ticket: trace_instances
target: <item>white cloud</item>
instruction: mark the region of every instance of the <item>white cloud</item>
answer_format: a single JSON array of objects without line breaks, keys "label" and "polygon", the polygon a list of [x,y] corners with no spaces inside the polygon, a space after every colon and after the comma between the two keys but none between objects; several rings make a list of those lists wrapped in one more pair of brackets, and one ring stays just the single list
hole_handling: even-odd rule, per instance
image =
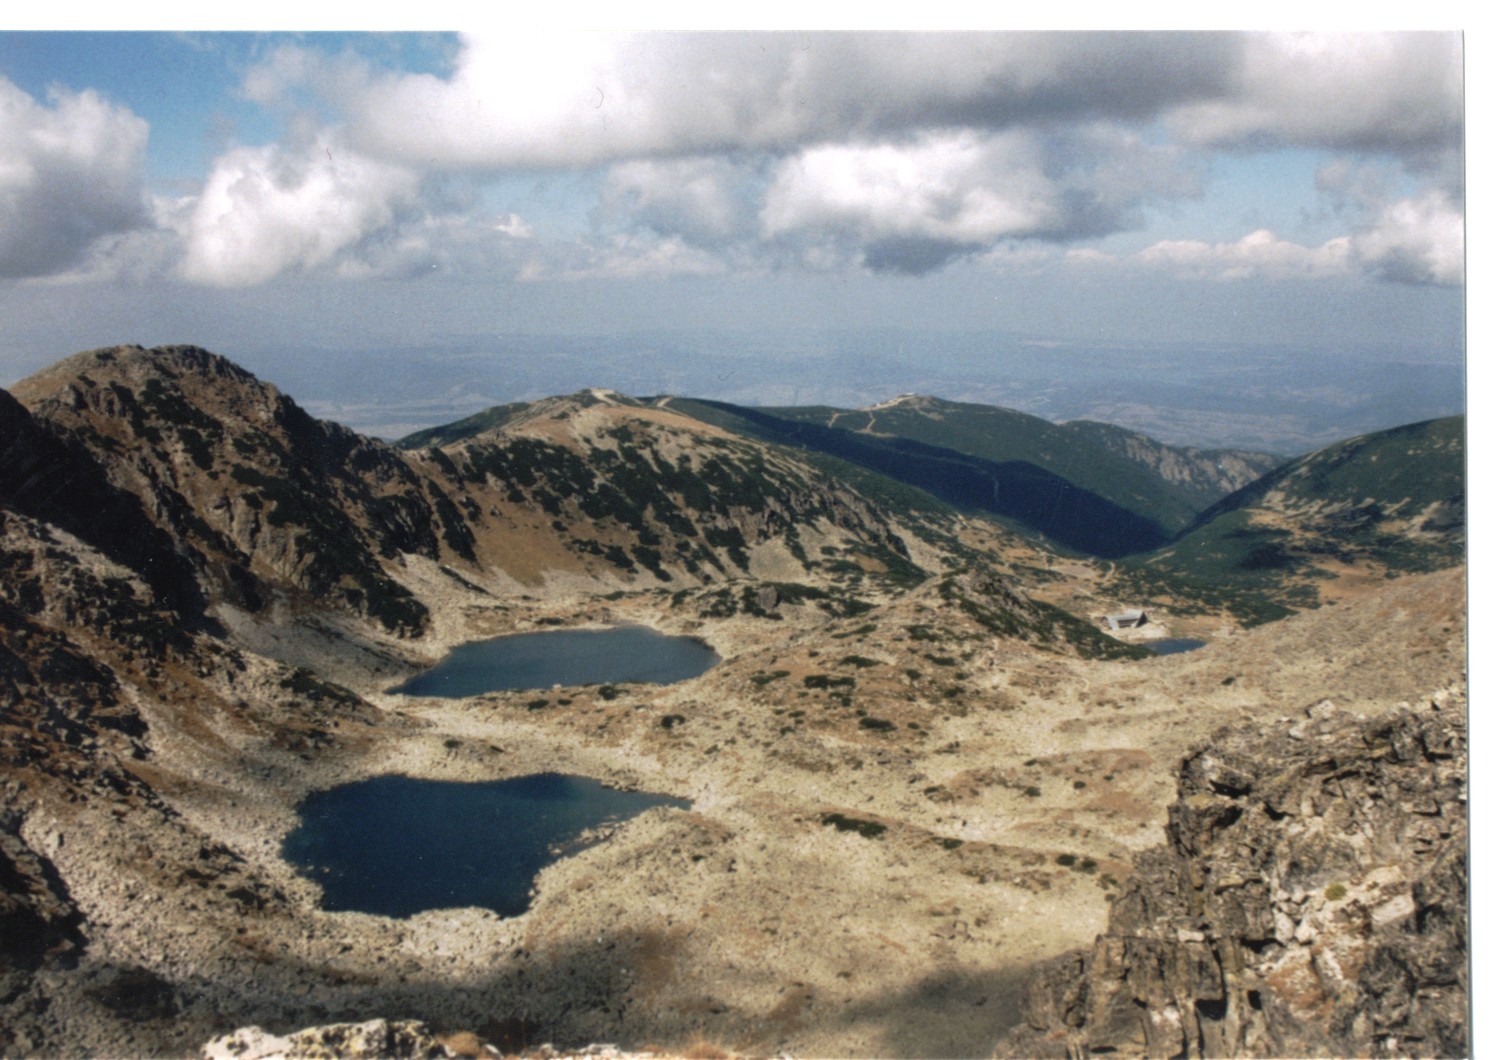
[{"label": "white cloud", "polygon": [[820,236],[860,250],[862,262],[871,269],[915,273],[931,270],[958,256],[984,250],[1006,239],[1068,240],[1103,235],[1131,224],[1143,203],[1157,195],[1192,195],[1196,183],[1170,150],[1144,147],[1136,138],[1106,129],[1090,129],[1060,137],[1038,137],[1026,132],[927,135],[910,144],[832,145],[810,148],[779,166],[760,215],[765,236],[779,239]]},{"label": "white cloud", "polygon": [[184,207],[177,221],[185,252],[178,271],[189,281],[224,287],[259,284],[281,273],[321,265],[373,233],[391,228],[401,212],[414,206],[420,177],[408,168],[366,158],[323,136],[296,149],[276,146],[233,148],[218,158],[199,196]]},{"label": "white cloud", "polygon": [[346,278],[414,278],[444,274],[482,273],[493,278],[514,278],[532,252],[533,230],[521,217],[511,214],[492,217],[470,217],[455,213],[439,213],[401,222],[377,231],[360,241],[353,252],[340,255],[334,265],[337,275]]},{"label": "white cloud", "polygon": [[[1449,185],[1463,128],[1461,39],[1453,34],[1321,34],[851,33],[579,34],[465,37],[448,77],[379,71],[350,51],[332,57],[302,46],[280,48],[244,76],[243,98],[277,109],[295,133],[282,145],[232,147],[217,159],[199,192],[157,204],[154,228],[138,177],[147,129],[140,119],[89,94],[59,95],[45,108],[0,79],[0,275],[135,275],[166,270],[197,284],[247,287],[291,271],[319,269],[350,278],[485,271],[497,276],[667,274],[790,267],[926,273],[964,256],[1010,264],[1014,250],[1069,246],[1139,226],[1148,207],[1202,193],[1198,146],[1260,151],[1279,144],[1353,151],[1351,167],[1321,174],[1321,190],[1354,199],[1341,209],[1341,238],[1308,248],[1261,230],[1233,244],[1167,239],[1139,259],[1213,277],[1334,275],[1347,268],[1390,280],[1438,284],[1462,282],[1462,195]],[[494,173],[588,167],[599,201],[558,206],[573,218],[591,205],[592,238],[545,242],[520,216],[483,213],[475,183]],[[1399,179],[1364,194],[1365,159],[1389,158]],[[533,217],[553,216],[554,202],[533,201]]]},{"label": "white cloud", "polygon": [[966,33],[665,33],[629,34],[504,32],[466,37],[450,78],[422,74],[373,77],[347,66],[333,77],[293,50],[251,71],[246,88],[258,100],[280,99],[307,87],[343,108],[353,143],[381,157],[418,157],[436,166],[477,169],[590,167],[620,160],[738,150],[781,152],[816,143],[892,138],[931,129],[999,129],[1060,121],[1147,120],[1172,103],[1208,98],[1221,90],[1237,49],[1236,38],[1213,34]]},{"label": "white cloud", "polygon": [[911,147],[884,144],[869,146],[831,145],[812,148],[783,164],[766,196],[761,220],[768,238],[805,232],[843,238],[864,245],[867,257],[901,261],[905,271],[917,271],[1006,236],[1034,234],[1058,222],[1050,185],[1028,159],[1028,144],[1006,145],[1014,150],[999,151],[995,145],[970,136],[929,138]]},{"label": "white cloud", "polygon": [[676,236],[702,247],[719,247],[753,235],[763,180],[762,166],[723,157],[628,161],[610,167],[602,197],[601,219],[632,225],[638,225],[665,236]]},{"label": "white cloud", "polygon": [[[272,175],[282,160],[236,153],[220,161],[197,210],[184,274],[208,282],[235,283],[332,260],[399,269],[439,258],[431,228],[416,234],[404,214],[418,213],[415,175],[608,168],[591,219],[607,236],[555,246],[540,271],[576,255],[592,269],[597,246],[625,247],[613,261],[632,261],[644,245],[654,260],[754,268],[773,263],[919,273],[1017,241],[1070,244],[1138,226],[1146,206],[1201,194],[1194,147],[1265,150],[1282,144],[1380,154],[1441,185],[1462,136],[1462,47],[1456,34],[1067,33],[805,33],[495,34],[465,37],[448,76],[378,72],[352,54],[326,58],[305,47],[284,47],[246,75],[243,93],[264,105],[304,108],[317,99],[357,168],[328,180]],[[1235,244],[1162,243],[1153,257],[1207,257],[1225,275],[1335,269],[1335,251],[1251,238]],[[1378,275],[1406,279],[1415,260],[1452,251],[1427,215],[1392,220],[1378,208],[1383,223],[1370,239],[1358,212],[1354,261]],[[1454,270],[1440,261],[1419,273],[1437,278]],[[451,267],[481,254],[445,255]]]},{"label": "white cloud", "polygon": [[[1183,276],[1224,281],[1262,277],[1273,279],[1307,279],[1364,275],[1401,283],[1444,286],[1464,284],[1464,216],[1462,208],[1443,192],[1430,190],[1417,198],[1378,203],[1368,221],[1357,230],[1312,248],[1281,239],[1267,229],[1258,230],[1235,242],[1210,243],[1191,240],[1170,240],[1158,242],[1135,255],[1139,264],[1167,268]],[[1108,264],[1123,260],[1104,254],[1068,255],[1069,260],[1089,264]]]},{"label": "white cloud", "polygon": [[1350,240],[1344,237],[1333,239],[1317,247],[1308,247],[1278,238],[1273,232],[1262,228],[1234,242],[1213,243],[1191,240],[1167,240],[1156,243],[1135,256],[1140,264],[1162,267],[1188,277],[1226,281],[1259,278],[1274,279],[1339,276],[1349,273],[1352,265]]},{"label": "white cloud", "polygon": [[1463,284],[1465,277],[1465,220],[1462,208],[1441,191],[1431,191],[1419,197],[1390,203],[1380,210],[1370,227],[1351,238],[1354,256],[1369,273],[1398,282],[1452,286]]},{"label": "white cloud", "polygon": [[127,109],[110,104],[92,91],[74,92],[54,88],[45,105],[0,76],[0,277],[34,277],[56,273],[82,262],[95,242],[149,224],[149,212],[139,176],[149,132],[147,123]]},{"label": "white cloud", "polygon": [[258,100],[277,100],[309,88],[343,111],[353,143],[378,157],[417,158],[449,168],[591,167],[620,160],[741,150],[788,152],[811,145],[888,140],[936,130],[998,130],[1102,122],[1165,122],[1177,138],[1193,143],[1244,145],[1255,141],[1406,153],[1456,143],[1463,133],[1462,42],[1452,33],[1239,34],[1235,33],[501,33],[467,36],[448,79],[426,74],[374,74],[356,61],[313,62],[304,49],[286,49],[248,74],[245,91]]}]

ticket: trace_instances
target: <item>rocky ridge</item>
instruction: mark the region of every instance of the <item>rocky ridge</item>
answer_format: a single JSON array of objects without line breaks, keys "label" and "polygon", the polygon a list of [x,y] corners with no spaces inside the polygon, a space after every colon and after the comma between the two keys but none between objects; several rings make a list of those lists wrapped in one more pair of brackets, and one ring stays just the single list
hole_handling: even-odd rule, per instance
[{"label": "rocky ridge", "polygon": [[[410,562],[426,561],[489,590],[504,593],[566,577],[596,593],[640,583],[686,587],[753,575],[802,577],[827,549],[863,555],[871,566],[908,560],[905,531],[860,496],[774,449],[728,435],[670,412],[630,408],[593,395],[536,403],[504,429],[485,431],[452,446],[405,452],[310,417],[285,395],[225,359],[195,347],[112,347],[76,355],[18,384],[0,403],[0,423],[22,440],[6,456],[17,503],[45,504],[53,515],[59,479],[79,500],[65,526],[111,525],[80,498],[96,495],[119,511],[118,530],[105,550],[132,568],[158,570],[168,558],[176,579],[205,601],[260,614],[283,603],[302,610],[340,609],[404,638],[428,633],[429,612],[408,587]],[[945,560],[923,546],[918,554],[935,568]]]}]

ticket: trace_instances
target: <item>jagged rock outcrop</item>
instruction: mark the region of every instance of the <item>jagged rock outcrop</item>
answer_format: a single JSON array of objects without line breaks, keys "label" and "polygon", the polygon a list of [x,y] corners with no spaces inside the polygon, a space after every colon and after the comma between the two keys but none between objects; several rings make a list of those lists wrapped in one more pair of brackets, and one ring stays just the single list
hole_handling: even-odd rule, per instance
[{"label": "jagged rock outcrop", "polygon": [[1168,826],[1168,847],[1142,856],[1129,885],[1112,904],[1108,929],[1088,951],[1065,955],[1043,967],[1025,986],[1022,1024],[1001,1043],[999,1056],[1075,1057],[1102,1054],[1163,1056],[1465,1056],[1468,1046],[1466,719],[1463,688],[1438,693],[1424,704],[1366,721],[1319,703],[1304,722],[1227,730],[1184,760]]},{"label": "jagged rock outcrop", "polygon": [[206,603],[188,560],[175,541],[154,522],[138,496],[113,484],[100,460],[85,444],[37,419],[9,393],[0,390],[0,506],[75,534],[120,564],[142,574],[155,597],[189,623],[199,624]]},{"label": "jagged rock outcrop", "polygon": [[1060,429],[1068,434],[1085,440],[1147,469],[1197,506],[1202,507],[1240,489],[1279,464],[1280,458],[1262,453],[1228,449],[1204,449],[1168,445],[1145,435],[1109,424],[1085,420],[1065,422]]}]

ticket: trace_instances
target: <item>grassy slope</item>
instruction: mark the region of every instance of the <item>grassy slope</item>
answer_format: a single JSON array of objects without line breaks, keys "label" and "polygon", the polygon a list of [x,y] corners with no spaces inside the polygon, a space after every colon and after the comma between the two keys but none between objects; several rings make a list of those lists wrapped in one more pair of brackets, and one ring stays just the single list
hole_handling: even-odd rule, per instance
[{"label": "grassy slope", "polygon": [[1161,591],[1229,606],[1248,624],[1270,620],[1317,601],[1313,580],[1328,576],[1321,563],[1371,567],[1390,575],[1439,569],[1464,561],[1464,420],[1462,416],[1423,422],[1354,438],[1289,462],[1203,513],[1174,545],[1128,561],[1126,576],[1150,596]]},{"label": "grassy slope", "polygon": [[458,421],[422,430],[406,436],[393,443],[395,447],[404,450],[411,450],[433,445],[438,446],[448,445],[500,427],[531,407],[529,403],[518,402],[510,404],[492,407]]},{"label": "grassy slope", "polygon": [[1091,492],[1174,533],[1184,528],[1205,506],[1218,500],[1221,494],[1170,480],[1126,454],[1124,444],[1130,440],[1153,446],[1151,439],[1112,425],[1084,423],[1058,425],[1035,416],[999,407],[917,398],[914,402],[874,409],[845,411],[818,406],[761,410],[784,419],[896,437],[954,451],[986,461],[1002,462],[1025,461]]}]

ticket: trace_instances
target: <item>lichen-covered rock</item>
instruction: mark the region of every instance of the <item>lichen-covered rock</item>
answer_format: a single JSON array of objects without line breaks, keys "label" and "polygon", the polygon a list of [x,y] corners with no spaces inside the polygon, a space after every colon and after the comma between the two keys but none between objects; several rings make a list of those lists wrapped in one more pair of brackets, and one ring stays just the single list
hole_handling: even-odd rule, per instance
[{"label": "lichen-covered rock", "polygon": [[1467,857],[1465,703],[1462,687],[1440,692],[1423,704],[1367,721],[1319,703],[1304,722],[1225,730],[1181,764],[1178,801],[1170,809],[1167,848],[1142,855],[1127,889],[1113,902],[1108,929],[1087,952],[1063,955],[1039,969],[1024,988],[1023,1022],[1000,1043],[999,1056],[1076,1056],[1104,1053],[1156,1056],[1464,1056],[1468,1046]]},{"label": "lichen-covered rock", "polygon": [[308,1028],[282,1036],[273,1035],[256,1026],[241,1029],[211,1041],[201,1050],[204,1060],[365,1060],[444,1060],[451,1055],[427,1026],[420,1021],[375,1019],[361,1023],[344,1023]]}]

